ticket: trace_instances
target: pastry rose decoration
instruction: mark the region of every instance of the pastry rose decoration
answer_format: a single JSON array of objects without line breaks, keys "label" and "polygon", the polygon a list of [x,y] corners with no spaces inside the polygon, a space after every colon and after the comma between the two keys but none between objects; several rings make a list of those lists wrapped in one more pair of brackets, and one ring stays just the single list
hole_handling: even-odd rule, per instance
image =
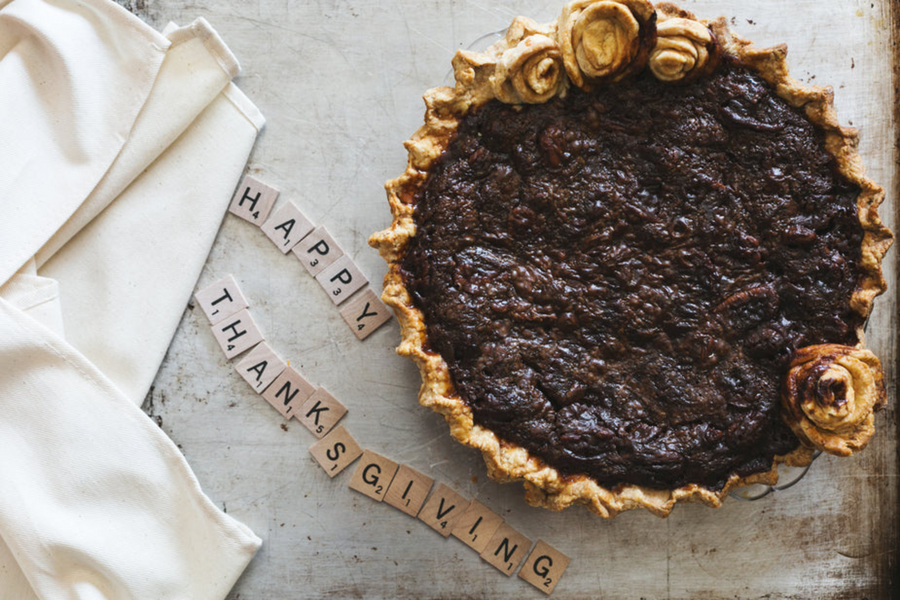
[{"label": "pastry rose decoration", "polygon": [[558,36],[565,67],[569,77],[576,86],[586,90],[590,89],[593,83],[617,81],[630,74],[642,70],[646,64],[649,51],[655,38],[656,12],[648,0],[576,0],[564,7],[558,22]]},{"label": "pastry rose decoration", "polygon": [[712,72],[718,63],[719,55],[718,46],[715,38],[708,28],[696,21],[684,18],[669,18],[659,22],[657,26],[657,41],[649,57],[649,68],[660,81],[689,83],[701,76]]},{"label": "pastry rose decoration", "polygon": [[870,350],[833,344],[824,344],[801,348],[795,354],[782,390],[782,398],[785,421],[804,444],[838,456],[847,456],[864,448],[874,432],[874,410],[881,407],[886,400],[882,369],[878,359]]},{"label": "pastry rose decoration", "polygon": [[491,82],[495,97],[505,103],[513,104],[546,102],[562,91],[567,83],[560,49],[550,30],[540,30],[537,23],[520,17],[513,22],[507,33],[507,41],[510,47],[500,54]]}]

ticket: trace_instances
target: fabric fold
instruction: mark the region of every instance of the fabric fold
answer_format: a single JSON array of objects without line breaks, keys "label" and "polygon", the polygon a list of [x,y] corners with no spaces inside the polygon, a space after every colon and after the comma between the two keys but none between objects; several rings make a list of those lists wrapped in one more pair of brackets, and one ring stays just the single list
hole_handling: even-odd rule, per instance
[{"label": "fabric fold", "polygon": [[110,1],[94,0],[79,2],[44,2],[37,0],[16,0],[3,7],[0,19],[0,113],[17,117],[0,119],[0,189],[5,190],[0,205],[7,217],[0,221],[0,282],[5,282],[28,261],[63,223],[75,212],[119,154],[152,87],[170,41]]},{"label": "fabric fold", "polygon": [[259,545],[260,540],[245,527],[220,511],[205,497],[176,446],[96,368],[66,342],[0,298],[0,328],[4,338],[0,350],[0,373],[16,375],[0,377],[0,433],[5,457],[0,463],[0,481],[5,482],[0,498],[0,533],[39,598],[158,598],[211,599],[224,597]]},{"label": "fabric fold", "polygon": [[0,222],[0,493],[0,599],[5,600],[223,599],[260,546],[259,538],[208,500],[179,450],[139,407],[174,335],[264,119],[257,108],[230,82],[239,69],[236,59],[212,27],[203,18],[163,36],[108,0],[0,0],[0,109],[18,118],[0,120],[0,197],[6,218]]},{"label": "fabric fold", "polygon": [[189,127],[187,131],[109,206],[39,270],[40,274],[59,281],[63,317],[67,340],[108,376],[133,403],[140,406],[159,367],[192,293],[257,134],[257,126],[236,108],[226,93],[220,93]]},{"label": "fabric fold", "polygon": [[78,209],[40,250],[36,257],[38,266],[42,266],[66,243],[105,208],[168,147],[178,138],[216,96],[224,90],[239,70],[237,60],[208,23],[202,17],[189,27],[176,30],[155,82],[134,125],[132,132],[112,165]]}]

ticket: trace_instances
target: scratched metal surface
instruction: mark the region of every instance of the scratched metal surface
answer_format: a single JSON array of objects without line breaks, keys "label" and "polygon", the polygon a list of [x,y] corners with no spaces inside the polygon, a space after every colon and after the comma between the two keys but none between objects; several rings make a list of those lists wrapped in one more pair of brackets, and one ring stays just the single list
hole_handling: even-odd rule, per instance
[{"label": "scratched metal surface", "polygon": [[[531,539],[543,538],[573,558],[554,595],[563,598],[888,598],[900,583],[889,579],[898,568],[898,477],[894,355],[895,295],[882,298],[869,327],[869,343],[885,361],[892,405],[880,415],[878,437],[862,456],[849,459],[819,458],[801,484],[757,502],[728,501],[721,510],[680,505],[666,521],[636,510],[606,522],[578,508],[557,515],[526,506],[520,485],[499,485],[487,480],[480,457],[449,440],[443,420],[416,404],[418,376],[412,364],[394,355],[398,326],[385,326],[363,343],[356,340],[326,296],[291,256],[282,256],[259,231],[241,220],[227,217],[200,284],[232,272],[239,281],[269,342],[314,382],[327,387],[351,409],[344,422],[361,444],[420,470],[491,507]],[[386,266],[366,242],[368,235],[390,223],[382,182],[403,172],[406,156],[401,144],[421,123],[423,90],[446,81],[452,53],[522,14],[547,22],[558,14],[562,0],[515,0],[504,4],[410,0],[309,1],[277,0],[120,0],[156,27],[205,16],[222,35],[244,65],[238,82],[269,120],[249,163],[253,171],[299,205],[314,222],[326,225],[378,289]],[[229,598],[537,598],[543,595],[517,578],[507,579],[454,539],[444,540],[424,525],[347,489],[348,472],[331,481],[311,461],[306,448],[315,440],[300,424],[287,423],[241,381],[216,346],[201,311],[188,308],[145,407],[182,449],[211,499],[260,534],[265,543]],[[863,130],[861,149],[872,176],[894,192],[897,186],[894,144],[890,0],[683,1],[702,16],[733,15],[736,30],[762,44],[789,42],[792,73],[803,80],[834,85],[840,118]],[[893,254],[887,263],[892,284],[896,281]],[[892,207],[881,211],[892,225]]]}]

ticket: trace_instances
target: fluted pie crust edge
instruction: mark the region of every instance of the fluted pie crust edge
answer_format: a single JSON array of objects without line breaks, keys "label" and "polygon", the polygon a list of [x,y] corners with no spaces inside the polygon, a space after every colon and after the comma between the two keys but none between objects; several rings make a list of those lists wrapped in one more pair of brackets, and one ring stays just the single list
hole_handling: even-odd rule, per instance
[{"label": "fluted pie crust edge", "polygon": [[[558,21],[542,25],[521,16],[513,21],[504,38],[483,53],[459,51],[453,59],[456,87],[438,87],[425,92],[425,124],[405,143],[409,156],[406,172],[385,184],[393,219],[392,225],[369,239],[388,263],[382,298],[394,310],[401,327],[402,341],[396,352],[415,361],[422,375],[419,403],[443,415],[455,440],[482,452],[490,478],[500,482],[524,481],[527,503],[556,511],[578,503],[604,518],[629,509],[644,508],[661,517],[667,516],[677,502],[697,501],[718,508],[733,488],[759,483],[775,484],[778,465],[803,466],[810,464],[815,449],[829,450],[829,444],[805,434],[800,398],[790,397],[806,385],[783,386],[784,417],[802,442],[797,450],[774,458],[771,470],[743,477],[733,474],[720,491],[692,483],[667,491],[625,484],[606,489],[587,476],[565,476],[518,445],[501,440],[491,431],[474,423],[472,411],[456,394],[447,365],[440,355],[429,350],[423,313],[416,308],[401,276],[400,265],[410,239],[416,234],[413,199],[455,133],[459,120],[470,110],[495,98],[506,103],[540,103],[564,93],[572,84],[586,90],[599,83],[610,83],[648,67],[661,81],[687,82],[711,72],[722,53],[736,57],[768,82],[782,99],[804,112],[807,118],[824,133],[825,148],[835,158],[839,172],[862,190],[857,199],[858,216],[863,229],[861,282],[850,299],[851,309],[864,318],[869,316],[874,298],[886,289],[880,262],[893,241],[891,232],[882,224],[877,211],[885,190],[866,177],[857,149],[857,130],[840,126],[833,105],[832,88],[804,85],[788,75],[785,44],[761,49],[730,31],[724,16],[712,21],[702,20],[670,3],[653,6],[645,0],[576,0],[566,5]],[[858,328],[858,347],[805,347],[806,360],[848,352],[867,353],[875,360],[866,405],[870,414],[861,418],[866,430],[835,455],[862,449],[871,435],[871,413],[886,402],[878,359],[865,349],[862,327]],[[604,19],[600,33],[613,32],[612,38],[625,41],[605,69],[588,56],[591,31],[587,27],[577,38],[577,16],[595,14]],[[601,55],[610,57],[609,47]]]}]

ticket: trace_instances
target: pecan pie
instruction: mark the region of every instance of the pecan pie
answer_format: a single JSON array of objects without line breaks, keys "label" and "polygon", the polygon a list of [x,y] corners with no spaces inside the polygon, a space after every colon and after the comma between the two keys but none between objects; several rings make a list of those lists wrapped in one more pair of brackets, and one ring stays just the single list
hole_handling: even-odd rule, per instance
[{"label": "pecan pie", "polygon": [[383,296],[401,322],[403,339],[398,351],[418,362],[423,380],[419,401],[444,415],[456,440],[482,451],[491,477],[501,481],[524,480],[529,503],[557,510],[578,502],[604,517],[639,506],[665,517],[677,501],[696,500],[717,507],[734,486],[775,482],[778,464],[807,465],[815,449],[844,456],[862,449],[873,435],[873,414],[886,400],[879,360],[864,346],[863,330],[875,296],[886,289],[880,263],[893,238],[876,214],[884,191],[864,176],[853,130],[838,125],[829,88],[803,86],[787,75],[785,46],[759,49],[730,31],[724,19],[707,22],[669,3],[653,6],[645,0],[575,0],[549,25],[517,17],[502,40],[483,53],[460,51],[453,60],[456,85],[427,91],[425,124],[406,144],[410,157],[406,173],[387,184],[393,226],[370,239],[389,263]]}]

